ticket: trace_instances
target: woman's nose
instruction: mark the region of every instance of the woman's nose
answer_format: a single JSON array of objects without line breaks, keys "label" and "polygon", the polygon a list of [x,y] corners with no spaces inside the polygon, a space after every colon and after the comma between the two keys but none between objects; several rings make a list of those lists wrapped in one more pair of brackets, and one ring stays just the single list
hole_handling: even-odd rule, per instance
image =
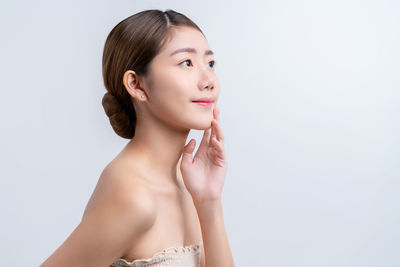
[{"label": "woman's nose", "polygon": [[201,89],[212,89],[214,88],[214,84],[209,80],[206,80],[202,82]]},{"label": "woman's nose", "polygon": [[199,84],[200,82],[200,89],[214,89],[215,84],[214,75],[207,70],[202,70],[202,74]]}]

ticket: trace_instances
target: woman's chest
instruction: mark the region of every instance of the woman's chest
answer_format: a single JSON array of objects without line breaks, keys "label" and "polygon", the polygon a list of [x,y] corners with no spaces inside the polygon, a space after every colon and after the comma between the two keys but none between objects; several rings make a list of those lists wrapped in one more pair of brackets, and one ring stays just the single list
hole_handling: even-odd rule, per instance
[{"label": "woman's chest", "polygon": [[200,224],[198,220],[197,212],[190,195],[187,191],[186,193],[166,196],[164,195],[155,195],[155,199],[157,210],[156,214],[157,214],[154,224],[139,240],[132,240],[132,246],[124,253],[123,258],[130,262],[135,259],[146,259],[151,257],[156,253],[161,252],[163,249],[171,247],[180,247],[199,243],[202,239]]}]

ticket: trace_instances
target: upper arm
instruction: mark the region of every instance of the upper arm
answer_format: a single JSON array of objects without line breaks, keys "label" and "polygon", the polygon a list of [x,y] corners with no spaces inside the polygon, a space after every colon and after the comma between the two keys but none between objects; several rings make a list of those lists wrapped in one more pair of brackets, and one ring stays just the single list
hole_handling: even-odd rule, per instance
[{"label": "upper arm", "polygon": [[99,202],[87,216],[81,222],[59,248],[40,266],[42,267],[83,266],[87,267],[92,266],[110,266],[114,260],[118,258],[142,235],[149,230],[154,222],[155,215],[151,197],[144,188],[140,187],[136,188],[128,194],[126,189],[111,186],[107,191],[114,194],[112,197],[102,197]]}]

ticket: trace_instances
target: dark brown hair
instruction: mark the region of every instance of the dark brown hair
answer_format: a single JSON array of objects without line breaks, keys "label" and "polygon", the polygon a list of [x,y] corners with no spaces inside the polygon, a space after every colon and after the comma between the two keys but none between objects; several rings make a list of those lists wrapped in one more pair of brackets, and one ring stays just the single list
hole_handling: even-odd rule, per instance
[{"label": "dark brown hair", "polygon": [[105,42],[102,60],[102,72],[105,87],[107,91],[103,97],[102,101],[102,105],[114,131],[120,136],[124,138],[130,139],[134,136],[136,123],[136,112],[130,95],[124,87],[123,80],[124,73],[128,70],[133,70],[139,75],[145,76],[148,72],[148,66],[152,59],[157,55],[164,45],[172,36],[172,28],[175,26],[187,26],[192,27],[198,30],[204,35],[200,28],[191,20],[182,14],[170,9],[164,11],[152,9],[139,12],[119,22],[110,32]]}]

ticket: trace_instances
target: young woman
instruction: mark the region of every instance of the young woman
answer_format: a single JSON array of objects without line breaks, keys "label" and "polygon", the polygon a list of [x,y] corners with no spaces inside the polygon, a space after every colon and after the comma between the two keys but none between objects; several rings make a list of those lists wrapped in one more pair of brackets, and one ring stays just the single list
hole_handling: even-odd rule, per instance
[{"label": "young woman", "polygon": [[[120,136],[130,140],[124,148],[104,169],[83,214],[82,221],[60,247],[43,263],[41,267],[60,266],[177,266],[226,267],[234,265],[224,225],[221,196],[227,168],[227,160],[224,148],[224,138],[219,122],[219,110],[216,106],[220,90],[218,80],[214,70],[214,57],[202,32],[196,24],[184,15],[174,11],[146,10],[126,18],[113,28],[106,40],[103,56],[103,77],[107,92],[103,98],[102,104],[114,131]],[[196,142],[193,138],[185,145],[190,129],[205,130],[197,152],[193,157]]]}]

